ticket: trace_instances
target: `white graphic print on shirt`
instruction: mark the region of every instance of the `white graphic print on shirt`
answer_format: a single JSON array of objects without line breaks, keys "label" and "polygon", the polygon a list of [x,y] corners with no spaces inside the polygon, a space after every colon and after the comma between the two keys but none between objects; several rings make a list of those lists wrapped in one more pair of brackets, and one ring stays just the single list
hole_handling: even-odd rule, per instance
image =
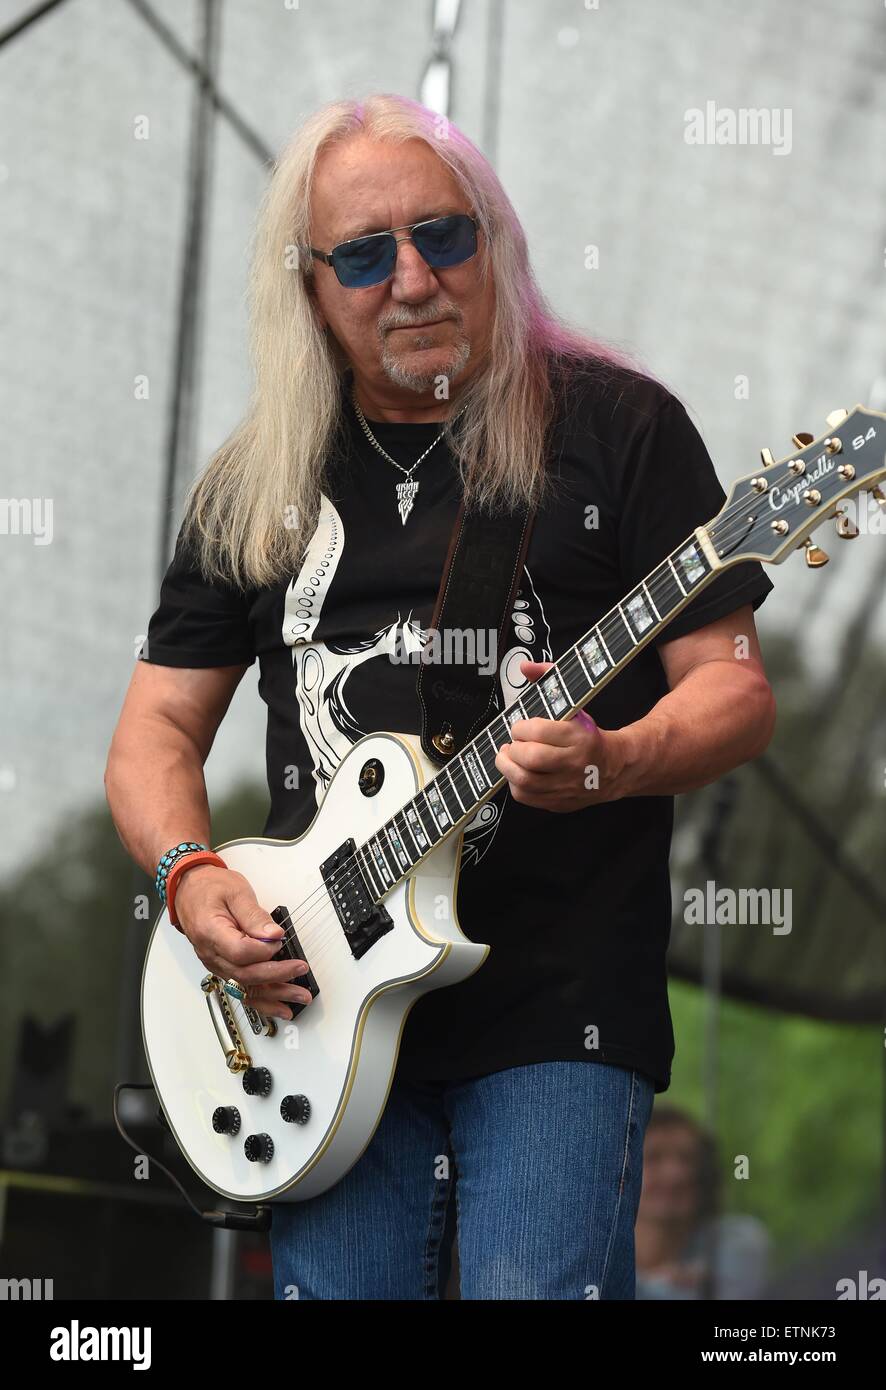
[{"label": "white graphic print on shirt", "polygon": [[[399,611],[389,622],[348,646],[315,640],[314,636],[326,600],[332,588],[345,545],[344,523],[333,503],[323,494],[317,525],[297,575],[290,583],[284,600],[283,641],[293,649],[294,692],[299,706],[300,729],[310,751],[316,804],[320,806],[333,773],[353,744],[373,730],[363,727],[358,715],[348,704],[347,679],[360,664],[373,659],[422,649],[431,635],[409,614],[404,621]],[[524,567],[523,581],[511,615],[512,638],[499,663],[499,709],[512,702],[527,683],[519,668],[520,660],[552,661],[549,626],[528,570]],[[506,804],[506,785],[482,805],[465,828],[461,867],[478,863],[491,844]]]}]

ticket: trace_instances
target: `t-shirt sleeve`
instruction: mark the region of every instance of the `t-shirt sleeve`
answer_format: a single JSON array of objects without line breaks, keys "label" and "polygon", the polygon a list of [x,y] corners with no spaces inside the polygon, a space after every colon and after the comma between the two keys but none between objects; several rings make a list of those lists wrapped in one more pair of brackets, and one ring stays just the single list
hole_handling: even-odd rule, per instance
[{"label": "t-shirt sleeve", "polygon": [[149,622],[146,640],[139,654],[139,659],[162,665],[185,668],[208,668],[253,663],[256,655],[250,617],[251,598],[235,586],[205,579],[180,530],[173,558],[161,583],[160,601]]},{"label": "t-shirt sleeve", "polygon": [[[625,462],[619,522],[619,554],[626,590],[640,583],[699,526],[712,521],[726,499],[705,444],[682,404],[673,396],[668,396],[648,425],[644,426]],[[745,561],[730,567],[717,577],[664,628],[658,642],[664,643],[692,632],[750,603],[756,610],[774,586],[759,561]]]}]

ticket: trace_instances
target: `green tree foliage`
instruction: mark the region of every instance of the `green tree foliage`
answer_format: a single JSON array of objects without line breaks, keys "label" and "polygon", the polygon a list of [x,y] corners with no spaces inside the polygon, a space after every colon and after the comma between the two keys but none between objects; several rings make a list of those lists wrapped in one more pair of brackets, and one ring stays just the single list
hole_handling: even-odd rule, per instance
[{"label": "green tree foliage", "polygon": [[[117,1034],[125,1018],[138,1008],[138,1000],[120,1001],[127,932],[134,919],[144,946],[161,908],[152,884],[132,864],[118,838],[106,807],[102,804],[59,827],[50,848],[0,889],[0,917],[4,922],[6,977],[15,986],[0,1020],[2,1051],[1,1093],[8,1094],[14,1050],[22,1018],[27,1013],[46,1024],[72,1012],[76,1018],[75,1043],[69,1099],[95,1117],[109,1115],[112,1090],[117,1081],[134,1077],[117,1075]],[[213,817],[213,844],[243,835],[261,834],[267,811],[267,792],[247,785],[219,805]]]}]

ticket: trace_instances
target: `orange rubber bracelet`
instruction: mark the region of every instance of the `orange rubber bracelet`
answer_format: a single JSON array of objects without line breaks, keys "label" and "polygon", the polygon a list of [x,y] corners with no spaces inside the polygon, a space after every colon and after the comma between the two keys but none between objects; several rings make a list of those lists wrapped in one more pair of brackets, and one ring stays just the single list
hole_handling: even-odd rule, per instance
[{"label": "orange rubber bracelet", "polygon": [[178,881],[183,872],[202,863],[211,863],[223,868],[227,868],[226,864],[218,855],[211,851],[198,851],[182,855],[171,868],[166,880],[166,905],[171,924],[179,930],[182,930],[175,914],[174,904]]}]

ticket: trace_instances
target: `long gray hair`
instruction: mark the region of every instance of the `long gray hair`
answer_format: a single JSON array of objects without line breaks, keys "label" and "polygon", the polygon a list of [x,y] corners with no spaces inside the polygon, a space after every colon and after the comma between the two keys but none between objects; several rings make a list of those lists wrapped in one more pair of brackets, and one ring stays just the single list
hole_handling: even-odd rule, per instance
[{"label": "long gray hair", "polygon": [[449,168],[468,199],[482,230],[480,275],[493,274],[495,306],[488,359],[458,395],[458,409],[465,408],[455,437],[446,425],[447,441],[457,459],[467,505],[510,509],[524,500],[537,505],[546,491],[546,435],[557,406],[550,366],[568,374],[591,366],[604,372],[628,360],[620,353],[577,332],[555,314],[535,282],[523,228],[493,168],[477,148],[446,119],[400,94],[375,94],[363,100],[341,100],[321,106],[295,133],[275,166],[256,223],[249,288],[250,338],[255,383],[248,412],[188,491],[184,530],[205,575],[249,587],[269,586],[297,570],[316,521],[326,463],[342,424],[342,374],[348,365],[314,319],[307,284],[314,268],[309,249],[310,197],[314,165],[323,148],[360,133],[385,141],[424,140]]}]

